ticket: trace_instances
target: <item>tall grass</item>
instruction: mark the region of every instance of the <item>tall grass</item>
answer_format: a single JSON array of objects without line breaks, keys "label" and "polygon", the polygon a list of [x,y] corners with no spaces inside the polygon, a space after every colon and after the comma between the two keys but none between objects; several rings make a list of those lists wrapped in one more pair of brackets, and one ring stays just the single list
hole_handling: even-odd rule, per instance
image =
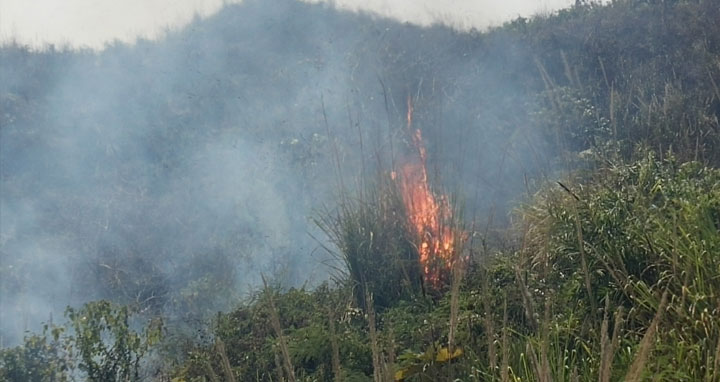
[{"label": "tall grass", "polygon": [[283,366],[289,382],[296,382],[295,370],[293,366],[287,341],[281,324],[279,315],[274,298],[273,293],[269,287],[264,276],[263,275],[264,292],[264,296],[268,305],[270,316],[270,322],[276,336],[277,342],[281,352],[283,364]]},{"label": "tall grass", "polygon": [[364,307],[368,305],[364,298],[366,289],[373,297],[376,305],[380,307],[388,307],[396,301],[410,297],[422,291],[422,276],[418,253],[411,238],[403,202],[395,184],[387,174],[378,173],[373,181],[367,183],[364,189],[359,190],[353,195],[344,195],[336,208],[325,209],[315,223],[327,234],[335,248],[326,248],[338,259],[342,266],[336,267],[337,273],[336,279],[342,283],[349,281],[354,288],[357,301]]}]

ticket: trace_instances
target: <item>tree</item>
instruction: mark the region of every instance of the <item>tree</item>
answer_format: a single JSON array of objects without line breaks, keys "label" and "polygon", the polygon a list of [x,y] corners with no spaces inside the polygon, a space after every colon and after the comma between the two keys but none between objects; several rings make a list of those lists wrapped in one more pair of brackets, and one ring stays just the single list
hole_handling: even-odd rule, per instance
[{"label": "tree", "polygon": [[139,333],[130,328],[128,306],[116,306],[105,300],[87,303],[79,311],[68,307],[66,314],[74,331],[70,341],[78,354],[78,368],[87,374],[88,381],[96,382],[125,381],[138,380],[140,362],[151,346],[159,340],[162,330],[162,323],[154,320]]}]

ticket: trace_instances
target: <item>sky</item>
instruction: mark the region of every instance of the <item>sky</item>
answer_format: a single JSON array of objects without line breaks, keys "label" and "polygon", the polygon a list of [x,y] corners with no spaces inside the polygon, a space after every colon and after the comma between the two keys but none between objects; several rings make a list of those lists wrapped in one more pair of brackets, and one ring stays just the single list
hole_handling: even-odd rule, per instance
[{"label": "sky", "polygon": [[[17,0],[0,0],[0,40],[6,42],[14,40],[22,44],[38,47],[49,44],[59,46],[88,47],[96,49],[111,41],[133,42],[139,37],[154,39],[162,36],[165,31],[182,27],[191,21],[195,16],[206,17],[218,12],[225,4],[238,2],[242,0]],[[477,28],[482,29],[517,17],[549,12],[570,5],[574,0],[304,0],[311,2],[331,3],[339,8],[370,13],[395,18],[401,21],[425,25],[441,22],[453,25],[461,29]]]}]

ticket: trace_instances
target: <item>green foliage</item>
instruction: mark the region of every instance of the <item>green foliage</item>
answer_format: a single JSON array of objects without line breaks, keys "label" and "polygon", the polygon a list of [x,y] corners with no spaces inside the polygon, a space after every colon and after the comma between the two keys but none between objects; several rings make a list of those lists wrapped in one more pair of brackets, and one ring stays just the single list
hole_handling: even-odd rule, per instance
[{"label": "green foliage", "polygon": [[[681,1],[654,3],[642,1],[617,1],[604,6],[583,6],[560,12],[559,16],[533,19],[520,35],[537,51],[536,62],[546,100],[541,103],[549,114],[543,120],[556,120],[548,125],[548,133],[560,130],[561,148],[577,149],[579,143],[591,143],[598,131],[619,143],[626,159],[630,158],[636,145],[640,142],[658,153],[672,149],[681,161],[696,160],[715,165],[720,164],[720,138],[718,134],[720,106],[720,67],[716,64],[720,53],[720,34],[714,21],[720,17],[720,9],[710,1]],[[579,108],[572,107],[574,102],[590,101]],[[585,131],[588,135],[574,134]]]},{"label": "green foliage", "polygon": [[[720,247],[720,171],[692,162],[682,163],[672,156],[660,159],[650,152],[641,151],[634,162],[604,165],[594,172],[580,173],[561,187],[548,186],[517,213],[521,219],[515,234],[523,240],[513,253],[500,253],[472,266],[459,297],[457,344],[463,354],[445,363],[438,358],[447,341],[450,297],[434,299],[417,295],[396,302],[378,314],[381,348],[387,363],[407,381],[450,380],[457,377],[464,380],[557,381],[596,381],[601,368],[606,367],[612,380],[621,380],[640,350],[642,336],[647,332],[660,306],[660,296],[664,290],[670,294],[648,358],[641,363],[645,371],[666,380],[688,380],[709,381],[716,377],[720,332],[718,301],[720,294],[720,264],[716,255]],[[311,292],[301,290],[273,291],[298,374],[309,380],[332,380],[327,310],[346,307],[337,317],[343,374],[370,377],[370,341],[361,310],[354,308],[347,289],[323,287]],[[268,315],[265,305],[258,299],[219,319],[216,333],[228,346],[230,358],[239,377],[269,380],[277,374],[275,341],[267,325]],[[207,359],[213,359],[211,347],[197,350]],[[618,344],[610,351],[602,336]],[[580,265],[583,252],[587,258],[587,271]],[[368,267],[385,266],[380,260]],[[603,364],[603,357],[609,356],[609,364]],[[193,375],[186,367],[184,376]],[[584,284],[588,275],[590,288]]]},{"label": "green foliage", "polygon": [[[662,291],[668,290],[670,298],[654,353],[653,368],[655,373],[674,372],[664,377],[676,381],[681,374],[694,380],[704,380],[712,376],[711,364],[714,359],[720,331],[718,297],[720,293],[720,262],[716,255],[720,244],[720,172],[695,163],[680,163],[676,158],[657,159],[651,152],[629,165],[610,166],[567,184],[569,191],[558,188],[542,192],[535,202],[522,210],[522,215],[528,228],[527,247],[522,250],[529,255],[526,262],[528,282],[540,294],[549,295],[559,310],[555,312],[556,318],[578,315],[585,318],[569,327],[578,338],[596,335],[587,325],[598,321],[600,312],[590,310],[594,306],[602,306],[605,298],[609,298],[613,306],[623,306],[630,319],[625,338],[633,343],[648,326],[658,308]],[[587,254],[591,296],[584,285],[585,272],[580,265],[582,253]]]},{"label": "green foliage", "polygon": [[[349,293],[344,289],[329,289],[325,284],[311,292],[301,289],[292,289],[283,293],[276,289],[271,290],[288,343],[292,361],[297,369],[296,373],[301,380],[331,381],[333,377],[331,362],[329,319],[334,319],[338,340],[343,374],[348,380],[364,381],[371,372],[370,351],[361,311],[352,307]],[[282,374],[279,365],[281,355],[274,332],[268,323],[271,315],[265,300],[259,294],[232,312],[219,315],[215,323],[214,336],[225,344],[229,361],[238,380],[249,380],[272,381]],[[207,344],[196,348],[182,367],[176,371],[175,377],[179,380],[195,381],[204,378],[212,379],[211,374],[221,374],[220,356],[214,346]]]},{"label": "green foliage", "polygon": [[64,357],[66,343],[60,340],[62,329],[57,327],[51,327],[51,337],[48,336],[47,327],[42,335],[33,334],[25,337],[23,345],[12,348],[0,350],[0,381],[17,382],[60,382],[69,381],[72,365],[71,360]]},{"label": "green foliage", "polygon": [[595,147],[611,138],[611,126],[610,122],[593,103],[580,92],[572,88],[566,87],[559,87],[541,94],[539,103],[540,107],[535,117],[541,124],[548,135],[548,140],[556,142],[559,147],[572,152],[578,152]]},{"label": "green foliage", "polygon": [[60,382],[73,380],[77,375],[82,377],[87,381],[108,382],[113,381],[138,381],[140,377],[139,370],[144,357],[153,345],[159,341],[162,331],[162,321],[155,320],[142,327],[142,332],[138,333],[133,329],[132,316],[127,306],[119,306],[103,300],[88,303],[79,309],[68,307],[66,313],[69,322],[62,326],[46,325],[42,334],[33,334],[25,337],[23,345],[12,348],[0,350],[0,381],[25,382]]},{"label": "green foliage", "polygon": [[137,380],[139,376],[140,361],[152,345],[158,342],[160,338],[162,327],[160,322],[153,322],[141,333],[134,331],[130,326],[128,306],[116,306],[106,301],[90,302],[78,310],[69,307],[66,313],[73,331],[70,341],[79,357],[78,369],[85,373],[89,381],[105,382]]}]

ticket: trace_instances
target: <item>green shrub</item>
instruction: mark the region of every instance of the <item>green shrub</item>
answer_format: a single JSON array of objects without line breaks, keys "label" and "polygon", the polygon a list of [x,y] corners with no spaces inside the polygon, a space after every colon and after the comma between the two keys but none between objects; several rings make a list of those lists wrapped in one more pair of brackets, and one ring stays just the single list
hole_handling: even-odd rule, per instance
[{"label": "green shrub", "polygon": [[56,327],[51,328],[51,336],[48,336],[47,327],[42,335],[33,334],[25,337],[23,344],[16,347],[0,350],[0,381],[17,382],[64,382],[70,380],[69,372],[72,367],[71,361],[64,357],[66,344],[59,339],[63,329]]}]

